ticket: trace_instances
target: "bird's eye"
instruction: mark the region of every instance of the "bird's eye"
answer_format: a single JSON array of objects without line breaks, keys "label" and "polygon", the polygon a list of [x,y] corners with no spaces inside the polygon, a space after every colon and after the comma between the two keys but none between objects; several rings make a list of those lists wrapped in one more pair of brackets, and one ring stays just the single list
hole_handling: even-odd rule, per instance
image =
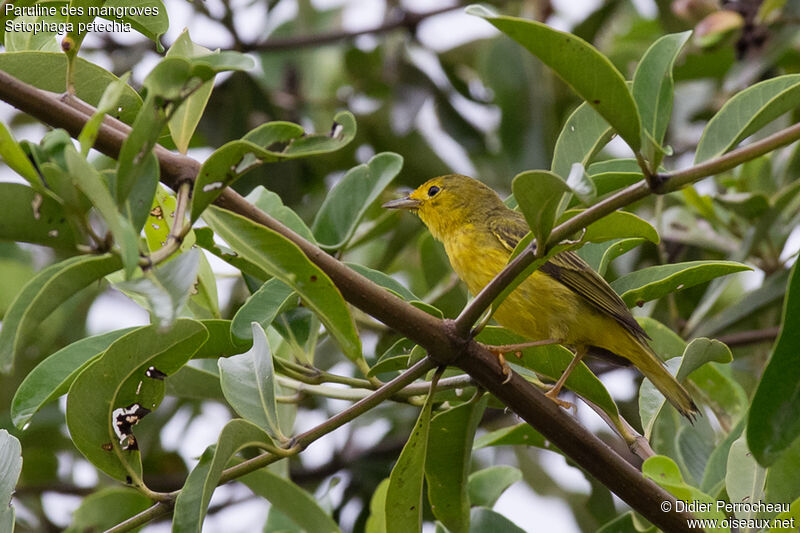
[{"label": "bird's eye", "polygon": [[428,189],[428,193],[427,191],[429,197],[433,197],[435,195],[440,191],[440,187],[433,185]]}]

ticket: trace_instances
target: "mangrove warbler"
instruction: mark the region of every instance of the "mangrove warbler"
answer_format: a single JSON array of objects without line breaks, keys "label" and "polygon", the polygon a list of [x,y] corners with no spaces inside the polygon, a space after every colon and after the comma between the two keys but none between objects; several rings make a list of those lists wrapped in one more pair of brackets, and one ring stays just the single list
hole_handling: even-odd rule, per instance
[{"label": "mangrove warbler", "polygon": [[[554,401],[569,372],[589,350],[601,353],[605,350],[629,360],[647,377],[681,413],[691,419],[698,410],[689,394],[665,368],[647,343],[648,336],[634,318],[625,304],[604,279],[577,255],[571,252],[561,252],[551,259],[518,286],[495,311],[494,318],[501,325],[532,340],[546,340],[574,347],[576,356],[561,378],[548,394]],[[453,174],[430,179],[407,197],[388,202],[383,207],[406,209],[415,212],[437,240],[442,241],[452,266],[472,294],[476,294],[503,269],[516,245],[530,231],[523,216],[507,207],[493,190],[476,180],[462,175]]]}]

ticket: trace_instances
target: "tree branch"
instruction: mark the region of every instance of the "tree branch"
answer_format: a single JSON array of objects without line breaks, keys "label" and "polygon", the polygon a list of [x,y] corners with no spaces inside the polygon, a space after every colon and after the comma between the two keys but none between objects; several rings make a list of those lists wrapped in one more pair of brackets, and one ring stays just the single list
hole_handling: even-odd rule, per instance
[{"label": "tree branch", "polygon": [[398,10],[394,19],[375,27],[356,31],[340,31],[322,34],[290,37],[281,39],[270,39],[261,43],[241,44],[241,50],[245,52],[256,52],[290,50],[308,47],[322,46],[336,43],[340,41],[354,38],[363,35],[384,33],[401,28],[413,29],[422,21],[430,17],[462,8],[460,4],[436,9],[421,13],[402,10]]},{"label": "tree branch", "polygon": [[[693,517],[687,513],[663,512],[660,506],[663,501],[674,502],[674,498],[659,486],[644,477],[624,459],[521,377],[514,373],[508,383],[494,355],[472,340],[458,334],[453,320],[442,321],[412,306],[355,272],[258,209],[233,190],[225,189],[217,200],[217,204],[272,229],[292,241],[333,280],[347,301],[421,345],[436,358],[436,364],[456,364],[507,405],[579,465],[661,529],[673,532],[689,532],[687,520]],[[63,128],[76,137],[90,116],[61,101],[59,97],[23,83],[4,72],[0,72],[0,99],[54,127]],[[174,189],[186,179],[194,180],[200,166],[197,161],[157,146],[154,150],[160,164],[162,182]],[[107,116],[99,131],[95,148],[112,157],[117,157],[129,129]],[[170,511],[160,502],[145,512],[151,520]],[[247,464],[260,468],[264,460],[256,458],[236,466],[226,476],[226,480]],[[579,229],[573,219],[555,230],[565,235]],[[630,202],[625,201],[603,212],[604,206],[595,210],[597,218]]]}]

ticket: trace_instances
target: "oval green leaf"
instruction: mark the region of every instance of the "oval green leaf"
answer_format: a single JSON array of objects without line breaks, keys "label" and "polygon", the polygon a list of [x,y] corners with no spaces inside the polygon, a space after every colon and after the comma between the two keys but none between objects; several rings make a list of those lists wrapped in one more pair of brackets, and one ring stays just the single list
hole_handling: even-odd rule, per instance
[{"label": "oval green leaf", "polygon": [[797,326],[800,321],[800,270],[797,261],[793,267],[785,298],[780,332],[753,399],[748,419],[747,436],[748,446],[760,464],[768,466],[777,461],[785,450],[795,441],[800,433],[800,419],[796,415],[800,406],[800,367],[797,363],[797,357],[800,352],[800,330]]},{"label": "oval green leaf", "polygon": [[257,265],[295,290],[309,308],[317,314],[331,335],[336,339],[345,355],[359,366],[366,375],[368,369],[362,353],[360,340],[352,317],[342,295],[327,275],[309,260],[295,244],[279,234],[250,220],[225,210],[212,206],[204,213],[204,219],[218,236],[222,238],[243,258]]},{"label": "oval green leaf", "polygon": [[130,476],[141,476],[141,460],[137,449],[122,449],[113,424],[113,411],[118,408],[128,408],[135,403],[148,410],[156,409],[164,394],[164,380],[146,376],[148,368],[153,367],[167,376],[176,372],[208,338],[208,332],[200,322],[180,318],[166,333],[153,326],[140,328],[119,338],[98,358],[84,369],[71,384],[67,399],[66,420],[74,444],[89,461],[115,479],[124,480]]},{"label": "oval green leaf", "polygon": [[36,366],[25,378],[18,388],[12,401],[10,415],[15,426],[21,429],[43,406],[66,393],[77,375],[82,371],[86,364],[103,352],[120,337],[137,328],[126,328],[81,339],[61,349],[49,356]]},{"label": "oval green leaf", "polygon": [[278,417],[275,376],[272,358],[272,350],[267,340],[266,334],[259,323],[253,321],[252,326],[253,346],[248,352],[218,360],[220,382],[224,396],[237,413],[244,418],[254,423],[280,441],[287,440],[281,432]]},{"label": "oval green leaf", "polygon": [[760,82],[738,93],[727,102],[708,123],[699,142],[695,157],[696,164],[721,155],[733,148],[741,141],[783,114],[800,105],[800,74],[789,74]]},{"label": "oval green leaf", "polygon": [[504,33],[519,43],[553,70],[584,100],[596,110],[617,132],[635,152],[639,150],[641,143],[641,121],[636,104],[623,76],[614,66],[609,59],[584,40],[572,34],[559,31],[539,22],[506,16],[494,16],[481,6],[471,6],[467,12],[484,18]]},{"label": "oval green leaf", "polygon": [[467,487],[475,432],[485,409],[488,396],[476,401],[470,401],[438,414],[431,420],[425,464],[425,476],[428,488],[428,499],[434,516],[446,526],[452,533],[465,533],[469,531],[469,521],[470,503]]},{"label": "oval green leaf", "polygon": [[[229,142],[214,152],[203,164],[199,170],[193,193],[191,211],[191,220],[195,221],[207,206],[217,198],[224,187],[229,186],[247,171],[261,164],[286,160],[326,153],[337,150],[348,144],[354,138],[356,130],[355,118],[351,113],[344,111],[334,116],[334,124],[329,135],[315,134],[306,134],[301,126],[286,122],[270,122],[256,128],[239,140]],[[282,150],[271,149],[276,145],[285,145]]]},{"label": "oval green leaf", "polygon": [[662,297],[669,293],[706,282],[718,277],[746,270],[752,270],[748,266],[741,263],[730,261],[692,261],[644,268],[621,277],[614,281],[611,285],[629,307]]},{"label": "oval green leaf", "polygon": [[121,261],[117,255],[106,254],[101,256],[77,256],[50,266],[40,272],[23,287],[5,315],[0,333],[0,371],[7,372],[11,369],[14,360],[24,347],[28,337],[37,325],[41,324],[52,311],[77,292],[122,267]]},{"label": "oval green leaf", "polygon": [[315,218],[312,228],[316,238],[322,248],[328,250],[337,250],[346,247],[367,210],[398,174],[402,168],[403,158],[395,153],[385,152],[374,156],[366,163],[353,168],[339,181],[327,195]]},{"label": "oval green leaf", "polygon": [[27,186],[16,183],[0,183],[0,195],[3,199],[3,208],[0,212],[0,239],[5,240],[38,244],[61,249],[75,249],[77,239],[72,227],[68,221],[63,207],[60,202],[47,193],[42,194]]}]

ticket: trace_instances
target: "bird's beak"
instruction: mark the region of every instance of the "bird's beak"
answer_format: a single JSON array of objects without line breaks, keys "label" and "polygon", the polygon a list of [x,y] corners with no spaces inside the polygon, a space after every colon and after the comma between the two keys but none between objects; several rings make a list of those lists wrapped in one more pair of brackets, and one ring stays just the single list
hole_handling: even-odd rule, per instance
[{"label": "bird's beak", "polygon": [[400,209],[413,210],[419,208],[421,202],[418,200],[407,196],[402,198],[397,199],[387,202],[382,205],[383,208],[392,209]]}]

